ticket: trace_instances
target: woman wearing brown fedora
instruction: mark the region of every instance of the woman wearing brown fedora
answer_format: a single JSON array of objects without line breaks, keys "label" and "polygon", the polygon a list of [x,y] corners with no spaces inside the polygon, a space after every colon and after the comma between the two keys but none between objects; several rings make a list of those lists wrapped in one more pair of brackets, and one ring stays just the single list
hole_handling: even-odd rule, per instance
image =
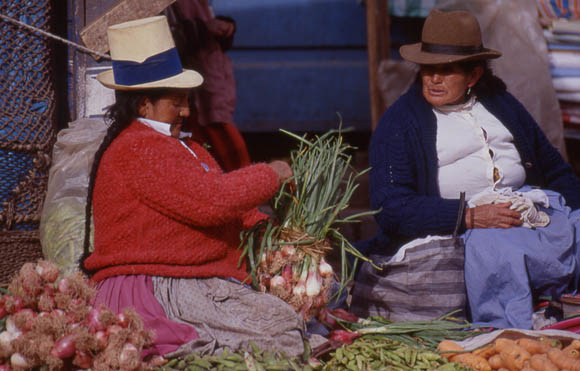
[{"label": "woman wearing brown fedora", "polygon": [[[532,328],[533,305],[538,297],[548,295],[556,298],[563,293],[575,290],[578,280],[575,228],[579,226],[580,182],[558,152],[548,141],[529,113],[507,90],[502,80],[492,74],[488,60],[500,57],[501,53],[483,46],[480,28],[476,18],[468,12],[433,10],[424,23],[421,43],[401,46],[400,51],[403,58],[419,65],[420,69],[416,83],[386,111],[372,137],[370,151],[371,173],[370,193],[372,209],[382,209],[376,218],[381,230],[369,245],[368,255],[392,256],[402,245],[422,237],[450,235],[455,229],[459,212],[463,213],[460,230],[465,241],[465,279],[472,322],[499,327]],[[460,211],[460,192],[465,192],[469,207]]]},{"label": "woman wearing brown fedora", "polygon": [[[155,332],[154,344],[144,350],[144,356],[160,354],[174,356],[193,351],[208,353],[249,348],[252,342],[261,348],[282,351],[295,356],[303,351],[303,323],[293,309],[279,298],[258,292],[241,283],[247,276],[245,265],[240,263],[239,236],[242,228],[249,227],[264,217],[256,208],[275,194],[282,182],[292,175],[289,165],[280,161],[256,164],[225,174],[216,161],[204,148],[181,131],[183,120],[189,115],[188,92],[202,83],[202,76],[192,70],[183,70],[165,16],[158,16],[112,26],[107,30],[113,67],[96,78],[106,87],[115,89],[116,101],[108,110],[106,117],[110,123],[106,136],[95,156],[90,175],[86,214],[85,254],[81,264],[97,284],[96,304],[103,304],[118,312],[133,306],[143,319],[145,327]],[[94,229],[94,251],[89,250],[90,231]]]}]

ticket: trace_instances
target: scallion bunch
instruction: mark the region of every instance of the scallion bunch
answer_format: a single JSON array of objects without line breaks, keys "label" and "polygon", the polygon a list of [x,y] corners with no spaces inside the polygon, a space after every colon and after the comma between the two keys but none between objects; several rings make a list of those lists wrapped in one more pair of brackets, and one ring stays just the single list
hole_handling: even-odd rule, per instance
[{"label": "scallion bunch", "polygon": [[[341,212],[348,208],[350,199],[358,186],[356,180],[370,169],[358,173],[351,165],[351,153],[355,148],[343,142],[342,129],[329,131],[311,139],[281,130],[298,141],[298,148],[291,152],[291,167],[294,175],[282,186],[272,204],[273,215],[242,234],[243,259],[247,259],[253,284],[256,289],[276,295],[286,301],[307,320],[319,314],[329,301],[331,285],[335,276],[333,269],[326,261],[325,257],[333,249],[340,249],[341,271],[338,280],[341,292],[351,279],[358,259],[368,260],[341,234],[339,226],[345,223],[359,222],[359,217],[375,213],[369,211],[341,218]],[[350,264],[347,254],[354,255],[354,264]]]}]

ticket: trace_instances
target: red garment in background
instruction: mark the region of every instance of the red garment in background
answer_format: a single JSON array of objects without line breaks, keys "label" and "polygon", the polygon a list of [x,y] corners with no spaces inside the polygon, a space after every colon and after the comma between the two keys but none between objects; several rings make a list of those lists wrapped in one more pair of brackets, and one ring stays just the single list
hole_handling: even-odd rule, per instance
[{"label": "red garment in background", "polygon": [[202,144],[209,144],[208,150],[218,162],[223,170],[227,172],[247,166],[251,163],[250,157],[244,140],[240,132],[234,125],[227,123],[215,123],[207,126],[193,125],[186,130],[192,132],[193,139]]},{"label": "red garment in background", "polygon": [[225,51],[231,44],[233,36],[224,38],[214,35],[208,26],[215,18],[207,0],[178,0],[172,5],[169,19],[172,25],[177,46],[180,51],[184,67],[199,71],[204,79],[203,85],[193,90],[191,115],[185,124],[184,130],[193,132],[195,136],[200,142],[210,144],[209,150],[221,166],[224,171],[231,171],[249,165],[251,161],[244,139],[237,128],[233,125],[234,121],[233,117],[236,100],[235,82],[232,63]]}]

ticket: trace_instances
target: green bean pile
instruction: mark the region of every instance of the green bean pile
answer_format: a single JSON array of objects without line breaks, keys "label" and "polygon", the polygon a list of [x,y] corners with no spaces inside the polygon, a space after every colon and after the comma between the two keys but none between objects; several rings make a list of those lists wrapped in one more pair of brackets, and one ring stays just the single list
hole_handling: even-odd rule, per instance
[{"label": "green bean pile", "polygon": [[351,345],[345,345],[330,353],[330,360],[324,364],[323,370],[353,370],[357,371],[364,370],[435,370],[441,371],[464,370],[467,369],[459,364],[450,362],[435,351],[426,348],[410,346],[390,339],[385,337],[364,337],[356,340]]},{"label": "green bean pile", "polygon": [[157,370],[163,371],[178,370],[197,371],[214,370],[265,371],[293,371],[312,370],[314,369],[299,358],[289,358],[279,353],[268,352],[259,350],[255,345],[252,352],[240,352],[232,353],[226,350],[218,355],[201,355],[196,353],[192,353],[184,357],[174,358]]}]

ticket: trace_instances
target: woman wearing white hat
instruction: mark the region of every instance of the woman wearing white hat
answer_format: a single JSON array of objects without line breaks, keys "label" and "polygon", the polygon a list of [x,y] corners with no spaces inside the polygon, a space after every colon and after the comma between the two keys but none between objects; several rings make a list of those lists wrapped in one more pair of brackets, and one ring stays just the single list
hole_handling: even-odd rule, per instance
[{"label": "woman wearing white hat", "polygon": [[[478,20],[469,12],[433,10],[425,21],[421,42],[400,47],[402,58],[421,66],[416,84],[386,111],[372,137],[370,151],[371,168],[370,193],[372,209],[382,209],[376,218],[381,230],[368,246],[368,253],[383,257],[393,255],[399,247],[417,238],[432,235],[450,235],[455,229],[458,215],[464,215],[461,227],[466,244],[465,277],[472,320],[489,326],[532,328],[533,302],[541,295],[557,297],[578,284],[574,232],[577,213],[569,213],[580,208],[580,182],[525,109],[506,89],[505,84],[490,71],[488,60],[502,56],[500,52],[483,47]],[[354,304],[369,311],[380,310],[381,304],[362,299]],[[460,192],[465,192],[470,207],[460,211]],[[544,188],[545,192],[522,193],[531,186]],[[431,302],[418,298],[427,306],[434,306]]]},{"label": "woman wearing white hat", "polygon": [[[182,120],[189,115],[188,92],[202,83],[202,77],[195,71],[183,70],[165,17],[159,16],[116,25],[107,29],[113,68],[96,77],[102,84],[115,90],[117,100],[106,113],[111,125],[95,157],[90,177],[87,208],[84,268],[98,284],[97,304],[104,304],[117,311],[133,306],[143,319],[146,327],[157,332],[153,346],[146,349],[143,356],[157,354],[173,356],[193,351],[213,352],[225,349],[235,350],[248,348],[252,342],[265,349],[279,350],[295,356],[303,351],[303,323],[290,306],[276,297],[254,291],[240,282],[247,278],[245,264],[240,264],[239,232],[265,217],[256,208],[274,195],[283,181],[292,175],[288,164],[278,161],[267,164],[257,164],[225,174],[208,152],[181,132]],[[88,253],[91,220],[94,220],[94,252]]]}]

